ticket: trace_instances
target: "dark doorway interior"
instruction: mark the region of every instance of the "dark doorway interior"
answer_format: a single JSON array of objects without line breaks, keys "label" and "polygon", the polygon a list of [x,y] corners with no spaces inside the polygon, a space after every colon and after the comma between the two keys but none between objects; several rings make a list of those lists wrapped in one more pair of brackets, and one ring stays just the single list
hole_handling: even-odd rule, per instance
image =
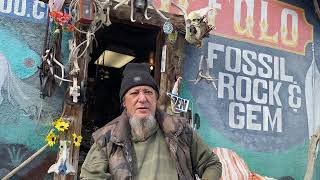
[{"label": "dark doorway interior", "polygon": [[147,63],[154,66],[154,70],[150,72],[154,75],[156,68],[156,61],[159,61],[159,57],[156,57],[156,51],[159,52],[158,48],[160,43],[156,41],[159,36],[159,28],[139,27],[133,26],[128,23],[127,24],[112,22],[112,25],[108,27],[104,27],[95,33],[95,35],[98,45],[93,40],[93,50],[91,55],[91,60],[88,67],[88,81],[86,94],[87,102],[84,109],[82,129],[83,141],[81,145],[79,163],[79,167],[81,167],[85,157],[90,148],[91,142],[91,137],[93,132],[106,124],[121,114],[119,93],[123,70],[125,66],[119,68],[115,68],[98,65],[95,64],[95,62],[105,50],[108,50],[137,57],[130,62]]},{"label": "dark doorway interior", "polygon": [[87,120],[91,121],[96,129],[101,127],[119,115],[120,115],[120,104],[119,93],[122,76],[122,72],[124,68],[115,68],[98,65],[94,63],[105,50],[109,50],[120,53],[137,57],[130,62],[147,63],[153,63],[151,59],[155,59],[156,43],[158,29],[141,28],[119,23],[113,23],[111,26],[102,28],[96,32],[95,36],[98,44],[93,43],[93,51],[91,55],[91,59],[88,70],[88,91],[89,101],[87,105]]}]

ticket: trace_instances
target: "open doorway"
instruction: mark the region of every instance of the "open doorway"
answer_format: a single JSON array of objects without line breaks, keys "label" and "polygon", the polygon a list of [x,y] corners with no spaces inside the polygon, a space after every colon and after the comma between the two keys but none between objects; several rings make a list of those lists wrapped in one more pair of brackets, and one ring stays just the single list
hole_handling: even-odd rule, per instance
[{"label": "open doorway", "polygon": [[[79,165],[81,165],[88,150],[89,152],[91,136],[94,131],[103,126],[121,114],[119,93],[122,77],[122,73],[124,69],[125,65],[119,68],[110,67],[96,64],[96,62],[106,50],[135,57],[129,62],[148,63],[152,66],[151,72],[154,77],[160,77],[160,69],[159,64],[161,56],[161,43],[163,42],[161,39],[161,29],[158,27],[151,27],[139,24],[136,26],[130,23],[123,23],[113,21],[111,26],[102,28],[95,33],[97,44],[93,41],[93,47],[92,54],[90,54],[91,60],[88,67],[88,80],[86,98],[87,96],[87,102],[84,109],[82,129],[83,141],[81,148]],[[159,84],[159,79],[155,79]]]},{"label": "open doorway", "polygon": [[92,121],[96,129],[101,127],[121,114],[120,106],[119,91],[122,78],[122,72],[125,66],[118,68],[111,67],[95,64],[96,61],[102,54],[106,50],[126,55],[129,55],[135,57],[129,62],[146,63],[151,64],[151,72],[153,76],[155,73],[155,61],[158,60],[155,56],[157,49],[157,38],[159,30],[155,28],[136,27],[128,24],[118,23],[114,22],[111,26],[102,28],[96,32],[95,36],[97,40],[97,44],[93,42],[93,49],[88,69],[88,98],[89,100],[87,106],[88,113],[87,114],[87,120]]}]

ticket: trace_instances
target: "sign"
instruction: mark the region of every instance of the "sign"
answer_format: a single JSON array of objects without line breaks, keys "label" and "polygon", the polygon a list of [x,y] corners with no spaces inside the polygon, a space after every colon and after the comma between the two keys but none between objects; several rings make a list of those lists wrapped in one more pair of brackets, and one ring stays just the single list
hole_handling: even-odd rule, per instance
[{"label": "sign", "polygon": [[46,22],[48,8],[44,2],[35,0],[36,1],[26,0],[0,0],[0,16],[3,16],[12,17],[16,19],[22,19],[28,21],[30,21],[36,23],[42,23]]},{"label": "sign", "polygon": [[[212,36],[205,41],[203,49],[198,50],[189,45],[186,52],[186,58],[184,66],[184,77],[188,82],[187,88],[198,107],[199,111],[209,122],[213,128],[217,130],[233,142],[241,146],[257,151],[279,151],[287,149],[305,141],[308,137],[308,128],[306,108],[305,87],[305,75],[311,63],[312,56],[302,56],[282,51],[260,46],[251,46],[245,43],[233,40],[229,40],[224,38]],[[205,82],[200,82],[195,84],[191,81],[197,77],[198,71],[199,58],[200,54],[204,54],[207,58],[208,64],[212,63],[214,65],[209,70],[209,74],[218,78],[218,86],[217,90]],[[311,51],[311,47],[307,50]]]},{"label": "sign", "polygon": [[173,102],[175,110],[179,112],[187,112],[189,104],[189,100],[182,98],[176,95],[171,93],[167,93],[167,94],[171,99],[172,103]]},{"label": "sign", "polygon": [[[279,1],[275,0],[264,1],[266,0],[234,0],[230,1],[222,0],[195,0],[191,1],[183,0],[175,0],[175,2],[187,8],[187,12],[209,8],[213,8],[215,11],[210,12],[208,15],[209,24],[215,25],[215,30],[211,32],[212,34],[231,39],[235,39],[255,44],[282,50],[302,55],[305,55],[305,49],[308,43],[313,41],[313,26],[306,21],[304,9]],[[163,10],[173,13],[179,13],[177,9],[167,0],[158,0],[156,2],[158,7]]]}]

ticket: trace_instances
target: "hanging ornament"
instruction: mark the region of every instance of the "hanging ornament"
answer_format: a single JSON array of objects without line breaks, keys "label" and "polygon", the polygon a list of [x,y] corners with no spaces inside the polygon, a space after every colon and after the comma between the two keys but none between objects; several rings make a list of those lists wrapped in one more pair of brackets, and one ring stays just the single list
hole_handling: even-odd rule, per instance
[{"label": "hanging ornament", "polygon": [[164,33],[169,34],[171,34],[173,31],[173,26],[171,22],[170,21],[166,21],[163,26],[163,29]]},{"label": "hanging ornament", "polygon": [[168,35],[167,37],[169,42],[172,44],[174,44],[176,41],[178,36],[178,32],[176,31],[173,32],[169,34]]}]

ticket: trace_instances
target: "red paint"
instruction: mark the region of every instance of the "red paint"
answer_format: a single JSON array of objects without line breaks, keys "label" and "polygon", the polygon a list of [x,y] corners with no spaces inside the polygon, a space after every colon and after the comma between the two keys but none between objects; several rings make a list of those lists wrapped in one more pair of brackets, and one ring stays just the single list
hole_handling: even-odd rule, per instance
[{"label": "red paint", "polygon": [[[249,37],[242,35],[235,31],[234,26],[234,0],[215,0],[221,5],[221,9],[216,9],[217,14],[215,20],[216,24],[215,25],[216,29],[211,33],[213,34],[241,41],[249,42],[255,44],[292,52],[303,55],[305,54],[305,47],[309,42],[313,42],[313,26],[307,22],[305,17],[304,10],[298,7],[293,6],[289,4],[274,0],[269,0],[267,10],[268,28],[267,35],[272,35],[278,32],[277,42],[270,42],[263,40],[259,39],[261,31],[260,27],[261,11],[261,0],[255,0],[253,20],[254,20],[253,33],[254,37]],[[297,13],[298,17],[298,40],[296,46],[289,46],[285,44],[281,41],[281,11],[286,8],[292,10]],[[208,0],[189,0],[189,7],[187,10],[188,12],[208,7]],[[243,0],[242,4],[241,15],[241,27],[245,27],[245,21],[247,9]],[[292,19],[289,14],[287,21],[289,35],[288,33],[287,39],[292,40],[291,31],[292,27],[291,26]],[[178,13],[177,9],[171,5],[169,9],[169,13]],[[156,0],[157,7],[160,7],[161,4],[161,0]],[[174,0],[175,2],[179,2],[178,0]]]},{"label": "red paint", "polygon": [[24,61],[24,65],[29,68],[34,66],[35,62],[32,58],[26,58]]}]

